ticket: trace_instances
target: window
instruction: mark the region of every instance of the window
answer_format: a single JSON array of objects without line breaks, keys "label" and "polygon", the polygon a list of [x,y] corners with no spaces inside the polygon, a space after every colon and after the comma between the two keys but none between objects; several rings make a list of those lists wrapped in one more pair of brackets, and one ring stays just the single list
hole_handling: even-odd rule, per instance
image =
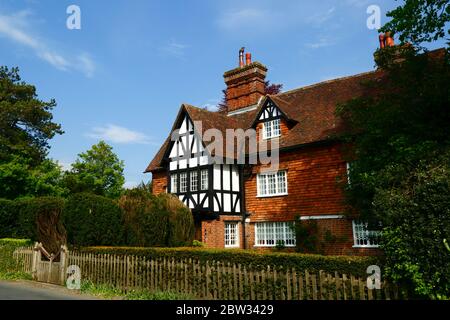
[{"label": "window", "polygon": [[258,190],[258,196],[266,196],[287,195],[287,176],[286,171],[278,171],[277,173],[259,174],[257,178]]},{"label": "window", "polygon": [[197,171],[192,171],[190,174],[190,182],[191,186],[190,190],[193,191],[197,191],[198,189],[198,175]]},{"label": "window", "polygon": [[239,245],[239,240],[238,223],[236,222],[226,222],[225,225],[225,247],[238,247]]},{"label": "window", "polygon": [[255,223],[255,246],[263,246],[268,247],[275,246],[278,244],[282,244],[286,246],[295,246],[296,243],[294,229],[294,222],[263,222],[261,223]]},{"label": "window", "polygon": [[185,172],[181,173],[180,174],[180,192],[187,192],[187,173]]},{"label": "window", "polygon": [[208,171],[206,168],[205,170],[201,170],[201,190],[207,190],[208,188]]},{"label": "window", "polygon": [[263,123],[263,139],[269,139],[281,136],[281,134],[280,119],[277,119],[269,121]]},{"label": "window", "polygon": [[172,174],[171,177],[171,193],[177,193],[177,188],[178,178],[177,174]]},{"label": "window", "polygon": [[353,221],[353,229],[354,247],[378,247],[380,241],[381,235],[381,231],[377,230],[368,230],[368,223],[360,221]]}]

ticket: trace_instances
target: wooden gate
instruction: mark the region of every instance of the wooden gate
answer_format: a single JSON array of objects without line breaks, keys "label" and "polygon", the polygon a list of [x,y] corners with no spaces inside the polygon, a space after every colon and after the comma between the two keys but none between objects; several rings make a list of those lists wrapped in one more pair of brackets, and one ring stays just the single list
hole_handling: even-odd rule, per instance
[{"label": "wooden gate", "polygon": [[32,268],[32,274],[33,280],[55,284],[61,285],[65,285],[66,275],[68,250],[65,245],[61,246],[59,252],[55,254],[49,254],[42,245],[42,243],[36,243],[33,249]]}]

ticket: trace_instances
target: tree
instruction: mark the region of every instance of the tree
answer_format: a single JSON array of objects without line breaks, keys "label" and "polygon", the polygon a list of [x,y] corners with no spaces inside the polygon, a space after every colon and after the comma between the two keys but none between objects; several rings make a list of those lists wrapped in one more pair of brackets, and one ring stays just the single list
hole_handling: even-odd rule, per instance
[{"label": "tree", "polygon": [[[275,95],[281,93],[283,86],[282,84],[271,84],[270,81],[266,81],[265,84],[265,95]],[[228,109],[226,95],[226,89],[221,91],[223,94],[221,102],[218,104],[217,108],[217,112],[221,112],[226,113]]]},{"label": "tree", "polygon": [[47,195],[61,195],[63,191],[59,184],[61,176],[61,170],[56,164],[46,158],[49,146],[49,140],[57,134],[63,133],[59,124],[52,122],[53,117],[51,112],[56,105],[54,99],[47,102],[38,99],[35,87],[21,81],[18,68],[14,68],[10,70],[6,67],[0,67],[0,186],[0,197],[12,199],[24,196]]},{"label": "tree", "polygon": [[446,32],[450,37],[450,30],[448,29],[450,18],[450,9],[449,0],[406,0],[404,4],[386,14],[393,19],[380,30],[384,32],[389,31],[401,34],[399,38],[402,43],[408,41],[417,44],[425,42],[435,41],[446,36]]},{"label": "tree", "polygon": [[392,279],[410,285],[416,294],[432,298],[449,297],[450,279],[446,274],[450,264],[450,253],[445,250],[444,241],[450,239],[450,204],[448,198],[450,181],[448,157],[450,153],[450,96],[448,88],[450,81],[450,59],[446,51],[418,55],[418,50],[411,46],[397,46],[378,50],[375,55],[377,64],[383,72],[382,78],[363,84],[367,94],[339,106],[338,111],[348,130],[342,137],[349,144],[348,159],[351,163],[350,176],[351,185],[347,187],[346,193],[351,213],[357,212],[375,229],[380,221],[383,227],[382,242],[387,261],[385,273]]},{"label": "tree", "polygon": [[53,99],[47,102],[38,99],[35,87],[26,83],[21,81],[18,68],[12,68],[10,71],[7,67],[1,66],[0,69],[0,161],[4,163],[10,160],[12,156],[17,156],[32,160],[32,164],[38,164],[45,159],[49,146],[47,142],[57,134],[62,134],[61,125],[52,122],[53,117],[51,112],[57,103]]},{"label": "tree", "polygon": [[65,184],[71,193],[86,192],[113,198],[120,196],[124,182],[124,162],[119,159],[110,146],[101,140],[98,144],[92,146],[92,148],[84,153],[79,154],[78,158],[72,166],[72,170],[66,174],[64,178]]}]

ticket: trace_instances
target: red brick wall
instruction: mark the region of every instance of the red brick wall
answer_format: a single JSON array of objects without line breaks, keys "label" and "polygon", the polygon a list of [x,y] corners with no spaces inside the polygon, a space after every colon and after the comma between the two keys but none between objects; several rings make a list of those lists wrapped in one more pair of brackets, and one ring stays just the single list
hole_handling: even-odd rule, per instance
[{"label": "red brick wall", "polygon": [[[236,221],[241,222],[242,218],[239,216],[229,216],[221,215],[218,220],[212,220],[202,221],[201,227],[202,229],[202,233],[201,240],[205,243],[207,247],[214,248],[225,248],[225,222],[232,221]],[[239,223],[238,227],[240,247],[243,248],[242,229],[242,223]]]},{"label": "red brick wall", "polygon": [[153,194],[157,195],[161,193],[165,193],[166,192],[167,182],[167,173],[164,171],[158,171],[156,172],[152,172],[152,190]]},{"label": "red brick wall", "polygon": [[280,154],[280,170],[286,170],[288,195],[272,197],[258,198],[256,178],[261,167],[255,166],[251,175],[245,182],[247,212],[251,213],[251,221],[287,221],[292,220],[298,215],[319,215],[340,214],[344,213],[343,193],[337,182],[338,177],[346,178],[346,165],[343,159],[338,145],[305,148],[287,153]]}]

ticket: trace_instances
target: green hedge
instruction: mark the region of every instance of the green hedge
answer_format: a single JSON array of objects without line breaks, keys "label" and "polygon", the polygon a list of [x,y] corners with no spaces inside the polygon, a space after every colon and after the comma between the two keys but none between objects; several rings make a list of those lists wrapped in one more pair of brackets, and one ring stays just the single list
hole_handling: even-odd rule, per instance
[{"label": "green hedge", "polygon": [[268,265],[276,267],[279,269],[290,269],[316,271],[321,270],[334,273],[336,271],[349,275],[362,276],[367,276],[366,271],[367,267],[374,264],[382,267],[383,263],[380,257],[337,256],[325,256],[312,254],[261,252],[236,249],[229,250],[225,249],[179,248],[142,248],[120,247],[86,247],[79,249],[83,252],[102,254],[131,255],[142,256],[153,259],[165,258],[186,259],[195,259],[203,262],[210,261],[222,261],[240,264],[254,270],[266,269]]},{"label": "green hedge", "polygon": [[81,193],[72,195],[67,199],[63,214],[63,221],[67,231],[69,243],[78,246],[105,245],[124,245],[124,233],[123,220],[120,208],[115,201],[104,197],[86,193]]},{"label": "green hedge", "polygon": [[0,199],[0,238],[13,238],[20,237],[20,230],[18,222],[18,213],[16,209],[16,206],[14,201],[4,199]]},{"label": "green hedge", "polygon": [[193,242],[195,228],[192,213],[177,197],[169,194],[152,195],[149,191],[141,188],[136,188],[125,192],[119,200],[119,205],[122,210],[124,219],[126,235],[126,245],[131,246],[154,247],[174,247],[187,245]]},{"label": "green hedge", "polygon": [[21,261],[17,261],[13,256],[15,250],[20,247],[32,245],[32,241],[28,240],[20,239],[4,239],[0,239],[0,279],[9,279],[26,278],[30,277],[19,271],[21,270],[20,265]]}]

